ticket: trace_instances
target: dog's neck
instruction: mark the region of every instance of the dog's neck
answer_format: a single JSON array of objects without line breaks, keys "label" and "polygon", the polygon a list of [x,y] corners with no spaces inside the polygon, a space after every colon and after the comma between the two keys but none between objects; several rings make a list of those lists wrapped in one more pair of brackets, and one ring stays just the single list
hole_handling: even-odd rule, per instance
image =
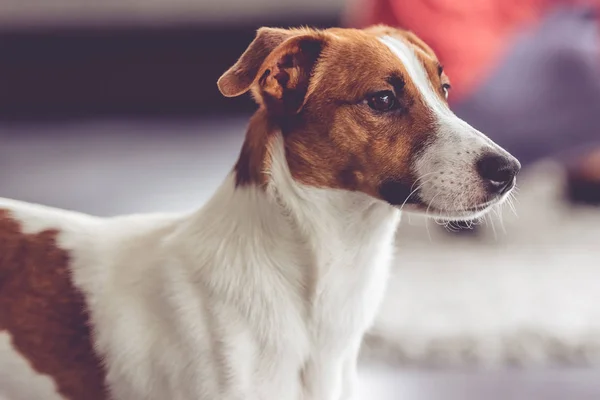
[{"label": "dog's neck", "polygon": [[[266,358],[267,367],[282,370],[277,379],[284,388],[301,385],[306,398],[329,398],[333,380],[342,378],[338,373],[345,359],[350,376],[364,332],[372,325],[385,290],[393,248],[394,236],[401,212],[387,204],[357,192],[310,187],[298,183],[292,176],[286,159],[283,136],[277,132],[270,132],[269,159],[266,183],[239,183],[235,170],[230,173],[211,199],[198,211],[180,223],[164,245],[178,256],[177,265],[186,270],[185,276],[190,276],[190,290],[198,290],[219,304],[219,310],[225,310],[244,326],[248,326],[256,340],[256,354],[271,354],[272,358]],[[303,378],[298,382],[299,370]]]},{"label": "dog's neck", "polygon": [[[310,268],[319,270],[332,265],[335,260],[344,260],[348,263],[368,264],[368,258],[377,257],[373,253],[392,247],[393,236],[399,220],[399,211],[385,203],[359,192],[305,186],[296,182],[293,178],[286,159],[284,141],[280,131],[273,127],[271,132],[247,132],[253,136],[254,146],[243,150],[237,165],[249,162],[262,168],[264,164],[261,157],[269,157],[264,183],[258,179],[240,182],[239,171],[237,167],[227,178],[209,202],[196,214],[190,227],[200,234],[209,226],[215,236],[201,240],[224,240],[247,249],[237,247],[236,251],[253,253],[261,250],[257,246],[272,246],[273,252],[286,250],[288,255],[281,254],[281,259],[293,261],[301,260],[300,264],[305,264],[310,260]],[[256,114],[248,129],[273,126],[264,122],[257,123]],[[268,149],[259,149],[260,137],[268,141]],[[246,176],[257,178],[261,176],[262,170],[251,172]]]}]

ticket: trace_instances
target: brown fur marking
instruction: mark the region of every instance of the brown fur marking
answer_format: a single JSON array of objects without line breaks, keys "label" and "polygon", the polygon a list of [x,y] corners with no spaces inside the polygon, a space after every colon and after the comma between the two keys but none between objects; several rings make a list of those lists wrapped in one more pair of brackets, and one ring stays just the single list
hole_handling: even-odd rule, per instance
[{"label": "brown fur marking", "polygon": [[107,398],[104,383],[105,375],[101,364],[93,349],[84,298],[72,284],[69,268],[69,255],[57,246],[56,239],[58,232],[53,229],[34,234],[23,234],[18,222],[5,210],[0,210],[0,331],[8,331],[15,349],[27,359],[35,370],[52,378],[61,394],[69,399],[98,400]]},{"label": "brown fur marking", "polygon": [[244,143],[241,149],[240,154],[234,168],[236,172],[236,186],[239,186],[253,183],[262,186],[267,185],[267,176],[264,172],[269,170],[270,166],[270,147],[269,142],[275,132],[268,120],[264,110],[260,110],[251,117],[248,127]]},{"label": "brown fur marking", "polygon": [[[286,38],[279,29],[274,31],[262,30],[235,67],[236,71],[244,65],[250,74],[256,73],[251,89],[260,107],[261,124],[252,121],[236,168],[237,184],[254,183],[264,185],[267,181],[265,172],[269,166],[269,139],[279,129],[283,134],[287,161],[293,177],[303,184],[319,187],[355,190],[388,200],[381,187],[410,187],[415,181],[412,165],[416,154],[427,145],[436,129],[433,115],[402,63],[378,38],[385,35],[394,36],[412,46],[418,59],[423,65],[439,96],[445,100],[443,85],[448,82],[446,75],[440,72],[440,65],[432,49],[412,33],[385,26],[377,26],[364,30],[332,28],[323,31],[307,30],[291,30]],[[400,108],[392,112],[376,112],[365,105],[365,99],[378,91],[394,91]],[[281,39],[282,44],[275,47],[257,69],[258,58],[250,53],[262,54],[257,48],[266,35]],[[297,96],[292,99],[293,107],[285,107],[286,97]],[[230,69],[221,80],[233,80]],[[252,80],[246,76],[243,82]],[[272,45],[275,40],[267,40]]]}]

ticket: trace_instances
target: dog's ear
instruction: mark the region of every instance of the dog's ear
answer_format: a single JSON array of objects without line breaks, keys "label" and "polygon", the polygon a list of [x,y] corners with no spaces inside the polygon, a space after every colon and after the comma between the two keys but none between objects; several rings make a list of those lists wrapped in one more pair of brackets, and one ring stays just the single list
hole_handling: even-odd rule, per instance
[{"label": "dog's ear", "polygon": [[256,37],[239,59],[231,68],[222,75],[217,84],[222,94],[227,97],[235,97],[247,92],[256,84],[255,94],[258,101],[263,101],[266,106],[290,112],[297,112],[303,105],[312,71],[324,45],[325,35],[321,32],[302,29],[291,30],[271,28],[260,28]]}]

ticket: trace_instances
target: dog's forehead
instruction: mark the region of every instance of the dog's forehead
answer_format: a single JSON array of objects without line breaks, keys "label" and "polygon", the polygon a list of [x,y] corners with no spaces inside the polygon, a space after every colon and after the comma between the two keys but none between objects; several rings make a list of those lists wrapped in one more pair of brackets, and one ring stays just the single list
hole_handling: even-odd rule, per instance
[{"label": "dog's forehead", "polygon": [[375,26],[362,30],[367,34],[373,36],[377,39],[386,38],[390,38],[404,44],[414,52],[422,61],[436,63],[438,62],[436,54],[428,45],[412,32],[389,27],[387,26]]},{"label": "dog's forehead", "polygon": [[380,79],[398,73],[405,78],[412,80],[416,73],[415,69],[423,70],[428,79],[434,79],[440,75],[440,64],[433,50],[416,36],[410,32],[383,26],[378,26],[361,30],[334,28],[327,30],[330,35],[332,46],[332,57],[328,57],[329,64],[334,63],[347,67],[348,72],[356,73],[357,80],[364,76],[358,72],[361,68],[370,74],[369,79]]}]

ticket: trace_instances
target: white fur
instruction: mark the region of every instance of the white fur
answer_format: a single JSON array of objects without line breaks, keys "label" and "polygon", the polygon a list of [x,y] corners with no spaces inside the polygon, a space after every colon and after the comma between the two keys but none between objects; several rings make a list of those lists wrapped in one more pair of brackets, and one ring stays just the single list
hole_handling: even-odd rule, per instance
[{"label": "white fur", "polygon": [[[496,153],[510,159],[514,159],[511,155],[484,135],[456,116],[436,92],[421,61],[416,57],[414,48],[400,39],[389,36],[379,38],[401,61],[407,72],[409,78],[417,88],[422,101],[428,106],[437,121],[437,131],[432,133],[435,138],[432,143],[416,161],[415,170],[419,179],[414,189],[418,188],[421,199],[429,205],[428,212],[432,215],[442,215],[447,218],[473,217],[473,211],[461,212],[481,204],[481,200],[486,194],[475,167],[476,161],[484,153]],[[496,203],[481,207],[482,213]]]},{"label": "white fur", "polygon": [[[209,202],[200,210],[189,215],[138,215],[104,219],[1,199],[0,208],[9,208],[29,233],[51,228],[60,230],[59,245],[70,253],[74,284],[85,294],[92,322],[96,350],[106,363],[108,385],[115,400],[272,400],[346,400],[352,397],[359,349],[363,335],[372,324],[384,292],[400,210],[359,192],[313,188],[300,185],[290,176],[282,139],[279,134],[273,144],[267,189],[252,185],[235,187],[235,174],[230,174]],[[475,173],[461,165],[475,161],[454,156],[455,149],[493,147],[490,141],[458,119],[444,106],[437,103],[422,67],[408,47],[395,39],[383,38],[384,43],[397,53],[440,121],[436,140],[419,162],[418,169],[423,178],[441,163],[465,180]],[[457,194],[446,185],[442,189],[445,200],[428,199],[442,210],[453,206],[446,203]],[[460,146],[451,147],[451,140],[459,140]]]},{"label": "white fur", "polygon": [[0,331],[0,400],[30,400],[34,399],[55,400],[61,400],[62,398],[57,392],[54,382],[49,376],[39,374],[21,354],[13,349],[12,338],[9,333]]},{"label": "white fur", "polygon": [[96,336],[95,348],[106,361],[109,385],[115,399],[231,399],[334,400],[350,398],[354,381],[355,366],[362,336],[372,323],[385,286],[399,211],[364,194],[304,187],[292,180],[284,155],[282,139],[274,147],[271,181],[266,191],[253,185],[235,188],[233,174],[228,177],[210,201],[199,212],[183,216],[133,216],[102,219],[6,200],[0,201],[0,208],[9,208],[30,234],[50,227],[60,229],[59,245],[71,253],[75,284],[86,296]]}]

